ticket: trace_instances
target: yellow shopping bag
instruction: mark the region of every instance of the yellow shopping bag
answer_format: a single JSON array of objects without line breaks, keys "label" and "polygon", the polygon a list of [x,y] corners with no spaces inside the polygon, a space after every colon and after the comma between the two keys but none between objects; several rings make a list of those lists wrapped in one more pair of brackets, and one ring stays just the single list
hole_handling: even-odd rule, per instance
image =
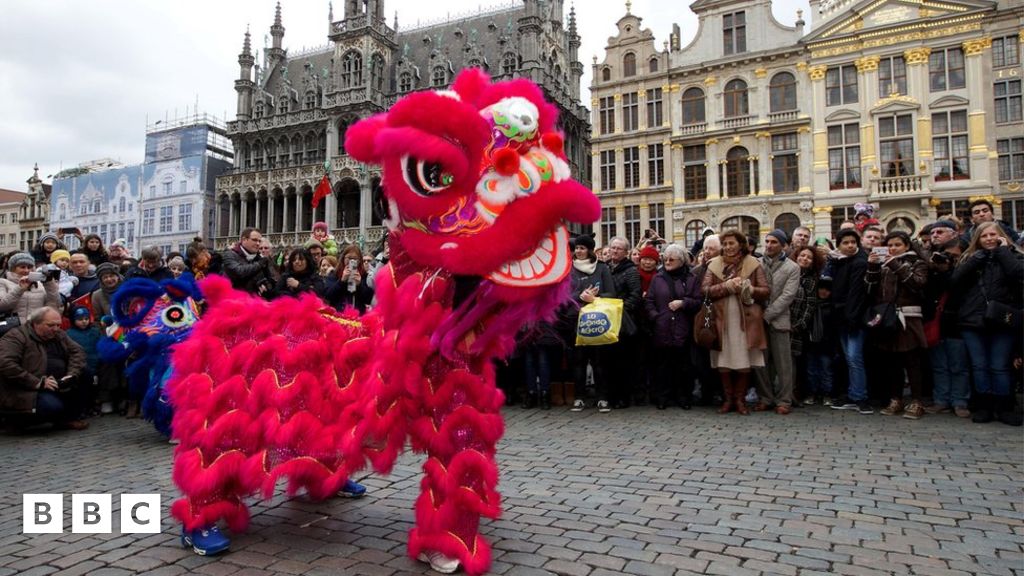
[{"label": "yellow shopping bag", "polygon": [[618,342],[621,327],[623,311],[623,299],[611,298],[596,298],[593,302],[586,305],[580,311],[576,334],[576,346],[591,346],[612,344]]}]

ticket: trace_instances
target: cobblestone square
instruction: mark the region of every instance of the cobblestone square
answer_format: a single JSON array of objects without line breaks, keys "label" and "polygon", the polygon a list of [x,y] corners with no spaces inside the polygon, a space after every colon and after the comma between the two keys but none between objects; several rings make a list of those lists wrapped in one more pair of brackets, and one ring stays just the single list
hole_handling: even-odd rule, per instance
[{"label": "cobblestone square", "polygon": [[[1024,437],[1019,430],[998,424],[976,425],[948,415],[930,416],[918,421],[844,413],[813,406],[784,417],[769,414],[720,416],[706,408],[660,411],[641,407],[609,413],[505,409],[507,430],[499,451],[504,514],[499,521],[485,522],[482,531],[494,545],[493,573],[588,575],[782,574],[791,576],[917,574],[931,576],[1024,574]],[[0,469],[0,575],[240,574],[376,575],[429,574],[428,568],[407,558],[404,544],[420,479],[418,455],[406,454],[390,477],[366,476],[369,495],[361,500],[336,499],[317,503],[282,496],[254,505],[251,531],[233,536],[232,551],[218,558],[201,558],[178,546],[178,528],[167,511],[176,494],[170,479],[172,447],[141,422],[106,416],[94,419],[88,431],[0,436],[4,464]],[[161,492],[163,499],[163,533],[155,535],[91,535],[70,533],[70,493],[112,492],[116,512],[120,493]],[[65,533],[22,535],[22,493],[65,493]]]}]

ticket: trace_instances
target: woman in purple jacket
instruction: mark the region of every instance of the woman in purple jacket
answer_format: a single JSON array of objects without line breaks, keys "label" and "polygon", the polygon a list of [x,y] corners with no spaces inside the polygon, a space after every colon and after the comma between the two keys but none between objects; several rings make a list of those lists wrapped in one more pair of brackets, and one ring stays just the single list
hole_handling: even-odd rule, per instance
[{"label": "woman in purple jacket", "polygon": [[664,267],[653,279],[645,298],[645,307],[653,329],[653,355],[655,362],[655,378],[658,410],[663,410],[671,403],[676,403],[686,411],[691,408],[694,379],[689,366],[691,331],[694,315],[701,305],[701,286],[687,265],[687,250],[680,245],[672,243],[663,252]]}]

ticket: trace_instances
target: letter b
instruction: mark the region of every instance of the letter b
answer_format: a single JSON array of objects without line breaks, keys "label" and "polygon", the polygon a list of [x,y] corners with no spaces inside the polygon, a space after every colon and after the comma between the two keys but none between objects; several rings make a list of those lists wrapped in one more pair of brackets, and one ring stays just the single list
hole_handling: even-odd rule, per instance
[{"label": "letter b", "polygon": [[28,534],[63,533],[63,494],[23,494],[23,533]]},{"label": "letter b", "polygon": [[112,499],[110,494],[72,494],[72,533],[110,533],[112,529]]}]

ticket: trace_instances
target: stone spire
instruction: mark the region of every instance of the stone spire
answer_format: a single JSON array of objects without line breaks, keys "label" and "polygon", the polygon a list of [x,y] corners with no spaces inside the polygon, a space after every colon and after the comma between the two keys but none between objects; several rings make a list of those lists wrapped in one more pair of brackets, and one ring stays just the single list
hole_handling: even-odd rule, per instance
[{"label": "stone spire", "polygon": [[333,32],[333,24],[334,20],[333,9],[333,3],[329,2],[328,25],[328,36]]},{"label": "stone spire", "polygon": [[253,91],[252,72],[255,58],[251,50],[251,36],[247,25],[247,27],[244,37],[242,52],[238,55],[239,75],[235,82],[235,89],[237,93],[237,99],[236,114],[239,119],[248,119],[251,115],[252,95]]},{"label": "stone spire", "polygon": [[282,49],[282,40],[284,35],[285,29],[282,23],[281,6],[280,1],[276,4],[274,24],[270,28],[273,39],[273,49]]}]

